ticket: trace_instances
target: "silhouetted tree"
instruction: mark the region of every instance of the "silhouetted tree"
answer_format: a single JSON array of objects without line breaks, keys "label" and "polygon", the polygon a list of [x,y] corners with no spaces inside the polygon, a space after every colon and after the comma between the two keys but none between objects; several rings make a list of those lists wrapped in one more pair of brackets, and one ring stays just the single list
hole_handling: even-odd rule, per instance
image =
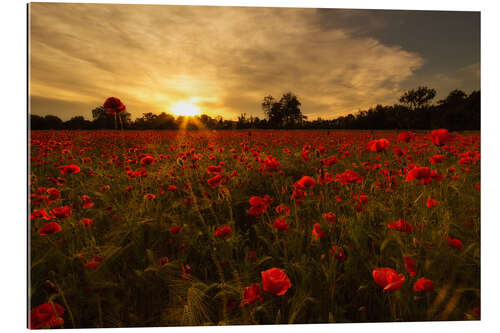
[{"label": "silhouetted tree", "polygon": [[37,115],[31,114],[30,117],[30,126],[31,130],[45,130],[47,129],[47,125],[44,117]]},{"label": "silhouetted tree", "polygon": [[468,95],[464,92],[456,89],[450,92],[446,99],[442,100],[439,101],[438,104],[443,105],[458,105],[464,102]]},{"label": "silhouetted tree", "polygon": [[281,113],[283,117],[284,126],[288,128],[293,128],[302,123],[303,120],[307,118],[302,113],[300,109],[301,104],[296,96],[291,92],[287,92],[289,93],[284,94],[280,100]]},{"label": "silhouetted tree", "polygon": [[59,130],[64,128],[63,123],[63,122],[59,117],[52,115],[46,115],[44,118],[46,125],[46,129],[55,130]]},{"label": "silhouetted tree", "polygon": [[[92,109],[92,116],[93,118],[92,127],[96,129],[115,129],[115,116],[108,111],[104,106],[100,106]],[[127,111],[123,111],[116,116],[121,117],[123,126],[125,128],[129,128],[131,123],[131,114]]]},{"label": "silhouetted tree", "polygon": [[250,119],[248,119],[246,118],[246,114],[240,114],[240,116],[238,116],[237,125],[237,129],[246,129],[250,127]]},{"label": "silhouetted tree", "polygon": [[217,120],[207,115],[203,114],[199,117],[200,122],[202,123],[205,128],[210,129],[215,129],[217,126]]},{"label": "silhouetted tree", "polygon": [[460,90],[452,90],[445,99],[438,102],[438,111],[440,116],[437,122],[440,125],[447,125],[449,129],[455,130],[462,129],[474,129],[480,127],[480,93],[477,91],[472,92],[469,96],[464,92]]},{"label": "silhouetted tree", "polygon": [[427,106],[432,99],[436,96],[436,90],[425,86],[420,86],[416,89],[412,89],[407,91],[400,97],[399,101],[408,106],[412,110],[418,109]]},{"label": "silhouetted tree", "polygon": [[77,129],[81,130],[86,129],[90,129],[92,124],[91,122],[87,120],[82,116],[77,116],[73,117],[64,123],[64,127],[67,129]]},{"label": "silhouetted tree", "polygon": [[283,95],[278,103],[271,95],[265,96],[261,105],[263,110],[268,119],[269,125],[273,128],[280,128],[284,127],[293,128],[302,123],[302,121],[307,118],[302,113],[300,109],[301,104],[297,97],[293,93],[289,92]]},{"label": "silhouetted tree", "polygon": [[[452,90],[445,99],[441,100],[435,105],[429,105],[436,92],[432,89],[420,87],[411,90],[400,98],[408,105],[377,105],[366,110],[360,110],[355,114],[350,114],[330,120],[326,120],[319,117],[312,121],[307,121],[300,109],[301,104],[296,96],[290,92],[283,95],[279,102],[271,96],[266,96],[261,104],[267,119],[262,119],[244,114],[240,114],[237,121],[225,119],[221,116],[211,117],[205,114],[193,117],[173,116],[164,112],[159,114],[148,112],[137,118],[132,123],[129,112],[122,112],[125,128],[144,130],[175,129],[179,128],[188,129],[262,129],[285,128],[326,129],[424,129],[447,128],[451,130],[480,130],[480,91],[474,91],[469,95],[460,90]],[[48,115],[44,117],[37,115],[30,114],[30,126],[31,130],[84,129],[114,129],[114,116],[101,106],[92,110],[93,121],[86,120],[83,116],[76,116],[65,122],[56,116]],[[426,90],[426,94],[416,92]]]},{"label": "silhouetted tree", "polygon": [[266,96],[261,104],[263,110],[268,119],[269,123],[272,127],[281,128],[283,124],[283,120],[284,116],[282,112],[281,103],[278,102],[270,95]]}]

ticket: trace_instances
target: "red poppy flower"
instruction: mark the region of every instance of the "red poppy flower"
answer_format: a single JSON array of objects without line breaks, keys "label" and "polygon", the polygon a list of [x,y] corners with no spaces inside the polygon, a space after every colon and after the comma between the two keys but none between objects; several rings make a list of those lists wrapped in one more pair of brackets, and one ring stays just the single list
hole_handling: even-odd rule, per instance
[{"label": "red poppy flower", "polygon": [[51,210],[51,213],[57,218],[61,219],[67,217],[69,217],[71,214],[71,210],[69,206],[63,206],[61,207],[57,207]]},{"label": "red poppy flower", "polygon": [[473,313],[476,319],[479,320],[481,319],[481,314],[480,316],[481,310],[480,312],[480,307],[476,307],[473,309]]},{"label": "red poppy flower", "polygon": [[100,255],[94,255],[91,261],[89,261],[86,265],[85,263],[85,267],[91,270],[96,271],[98,268],[100,264],[104,259],[104,257]]},{"label": "red poppy flower", "polygon": [[281,219],[277,218],[274,222],[273,227],[276,229],[280,231],[286,231],[289,229],[289,225],[288,225],[286,220],[285,219]]},{"label": "red poppy flower", "polygon": [[170,233],[174,235],[178,234],[180,232],[181,228],[181,226],[174,226],[170,228]]},{"label": "red poppy flower", "polygon": [[405,267],[409,273],[410,276],[415,276],[417,272],[416,267],[415,261],[410,257],[408,256],[406,256],[404,257]]},{"label": "red poppy flower", "polygon": [[89,227],[93,225],[93,221],[91,219],[87,218],[83,218],[83,219],[79,221],[79,225],[80,224],[86,227]]},{"label": "red poppy flower", "polygon": [[383,138],[378,140],[373,140],[368,143],[368,149],[371,151],[376,152],[378,153],[379,152],[386,151],[387,150],[389,146],[389,142],[387,139]]},{"label": "red poppy flower", "polygon": [[214,174],[222,172],[222,167],[220,166],[208,166],[207,171],[207,173],[211,173],[210,174],[214,173]]},{"label": "red poppy flower", "polygon": [[447,129],[436,129],[438,130],[434,130],[430,133],[430,137],[433,143],[437,146],[442,146],[449,142],[451,138],[451,136],[448,131]]},{"label": "red poppy flower", "polygon": [[355,171],[349,170],[349,169],[341,173],[336,175],[335,180],[340,182],[343,186],[344,185],[355,183],[361,183],[363,182],[363,178],[359,176],[359,174]]},{"label": "red poppy flower", "polygon": [[413,180],[420,180],[420,184],[426,185],[430,184],[433,179],[436,181],[440,181],[444,178],[442,176],[438,174],[435,170],[431,170],[430,168],[426,167],[415,167],[409,171],[406,177],[406,182],[409,182]]},{"label": "red poppy flower", "polygon": [[143,168],[139,168],[135,171],[135,175],[139,177],[147,177],[147,170]]},{"label": "red poppy flower", "polygon": [[287,291],[292,285],[288,277],[285,272],[280,269],[276,268],[271,268],[271,269],[261,272],[262,281],[263,289],[268,292],[274,295],[284,295]]},{"label": "red poppy flower", "polygon": [[404,131],[406,132],[403,132],[399,133],[398,138],[401,141],[409,142],[412,139],[417,135],[415,133]]},{"label": "red poppy flower", "polygon": [[369,201],[369,199],[367,195],[363,194],[358,194],[360,195],[355,195],[354,198],[358,200],[360,204],[364,205],[365,204]]},{"label": "red poppy flower", "polygon": [[58,166],[61,172],[61,174],[66,174],[79,173],[81,168],[76,165],[71,164],[71,165]]},{"label": "red poppy flower", "polygon": [[428,208],[432,208],[440,204],[440,202],[436,200],[429,198],[428,199],[426,204]]},{"label": "red poppy flower", "polygon": [[63,229],[62,228],[57,222],[50,222],[46,224],[39,229],[38,232],[41,235],[45,235],[54,234],[59,232]]},{"label": "red poppy flower", "polygon": [[426,277],[421,277],[414,283],[413,288],[414,292],[431,291],[435,289],[431,280],[424,278]]},{"label": "red poppy flower", "polygon": [[121,101],[120,99],[114,97],[110,97],[106,99],[103,106],[104,106],[104,108],[108,109],[109,112],[113,114],[120,113],[124,111],[126,107],[125,106]]},{"label": "red poppy flower", "polygon": [[428,159],[432,163],[430,164],[441,163],[443,162],[443,157],[444,159],[443,155],[437,154]]},{"label": "red poppy flower", "polygon": [[290,214],[290,208],[287,206],[283,204],[279,204],[275,209],[276,213],[282,215],[286,215]]},{"label": "red poppy flower", "polygon": [[454,239],[449,237],[448,240],[448,244],[449,246],[457,249],[460,250],[463,248],[463,244],[462,244],[461,240],[457,239]]},{"label": "red poppy flower", "polygon": [[325,237],[325,235],[323,231],[318,223],[316,223],[315,225],[314,223],[312,234],[316,240],[319,240]]},{"label": "red poppy flower", "polygon": [[87,209],[92,207],[94,206],[94,202],[93,202],[92,198],[86,195],[82,195],[81,200],[83,204],[83,208]]},{"label": "red poppy flower", "polygon": [[92,260],[85,264],[85,267],[93,271],[96,271],[98,268],[100,264],[100,261],[97,261],[93,259],[94,260]]},{"label": "red poppy flower", "polygon": [[329,166],[334,164],[338,162],[337,158],[335,158],[337,157],[333,155],[327,159],[323,160],[322,161],[325,166]]},{"label": "red poppy flower", "polygon": [[260,285],[255,283],[247,287],[244,288],[243,297],[241,304],[241,306],[247,305],[251,305],[258,301],[263,301],[262,292]]},{"label": "red poppy flower", "polygon": [[53,201],[60,199],[61,195],[59,190],[55,188],[49,188],[48,190],[47,188],[48,200]]},{"label": "red poppy flower", "polygon": [[396,147],[393,149],[393,153],[398,156],[403,156],[405,154],[401,148],[400,147]]},{"label": "red poppy flower", "polygon": [[30,311],[29,320],[29,329],[37,329],[53,327],[62,325],[65,321],[61,317],[65,310],[62,306],[55,302],[49,302],[40,305]]},{"label": "red poppy flower", "polygon": [[153,194],[149,193],[144,195],[144,199],[149,200],[153,200],[157,197]]},{"label": "red poppy flower", "polygon": [[168,191],[173,192],[177,192],[178,190],[178,188],[174,185],[169,185],[168,187]]},{"label": "red poppy flower", "polygon": [[398,230],[396,231],[411,233],[415,228],[410,224],[403,219],[400,218],[398,221],[388,223],[388,228]]},{"label": "red poppy flower", "polygon": [[156,160],[153,156],[149,155],[147,155],[141,159],[140,162],[141,166],[144,166],[149,165],[155,162],[156,162]]},{"label": "red poppy flower", "polygon": [[347,255],[342,247],[335,245],[329,251],[330,255],[335,256],[335,258],[343,262],[347,259]]},{"label": "red poppy flower", "polygon": [[265,171],[272,172],[277,171],[281,165],[276,159],[275,157],[271,156],[267,156],[266,158],[262,160],[263,168]]},{"label": "red poppy flower", "polygon": [[230,237],[232,233],[232,230],[230,226],[224,225],[216,228],[215,235],[216,237],[221,238],[226,237]]},{"label": "red poppy flower", "polygon": [[41,210],[35,210],[31,213],[30,218],[31,220],[41,218],[45,220],[47,220],[51,219],[51,216],[43,209],[39,209]]},{"label": "red poppy flower", "polygon": [[215,176],[207,180],[207,184],[211,187],[215,187],[220,184],[223,178],[220,174],[216,174]]},{"label": "red poppy flower", "polygon": [[322,215],[322,216],[325,222],[328,222],[333,224],[337,222],[337,217],[333,212],[329,212]]},{"label": "red poppy flower", "polygon": [[267,195],[263,196],[265,197],[254,196],[249,199],[249,204],[250,202],[251,207],[247,212],[248,214],[253,215],[259,215],[267,211],[268,207],[273,201],[274,200]]},{"label": "red poppy flower", "polygon": [[415,167],[409,171],[406,177],[406,181],[408,182],[417,179],[426,179],[430,178],[430,168],[426,167]]},{"label": "red poppy flower", "polygon": [[308,176],[304,176],[296,183],[302,188],[311,188],[315,186],[316,182],[313,177]]},{"label": "red poppy flower", "polygon": [[381,287],[382,287],[384,291],[395,291],[401,288],[405,280],[405,276],[403,274],[399,274],[393,269],[384,267],[382,268],[375,268],[372,273],[373,278],[376,283]]}]

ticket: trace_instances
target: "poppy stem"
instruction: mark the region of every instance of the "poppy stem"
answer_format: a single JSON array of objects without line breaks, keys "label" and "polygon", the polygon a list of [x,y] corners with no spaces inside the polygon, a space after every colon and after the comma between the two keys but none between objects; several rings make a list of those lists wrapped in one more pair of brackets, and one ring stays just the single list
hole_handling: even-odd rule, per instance
[{"label": "poppy stem", "polygon": [[73,314],[69,305],[60,286],[57,283],[55,279],[52,279],[54,284],[59,292],[59,294],[61,297],[64,304],[65,305],[69,315],[72,322],[73,328],[76,328],[74,319]]}]

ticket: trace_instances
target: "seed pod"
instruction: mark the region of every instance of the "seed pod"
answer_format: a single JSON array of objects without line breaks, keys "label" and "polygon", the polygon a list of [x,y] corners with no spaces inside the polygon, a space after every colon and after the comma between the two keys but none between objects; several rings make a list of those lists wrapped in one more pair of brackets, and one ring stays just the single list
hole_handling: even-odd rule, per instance
[{"label": "seed pod", "polygon": [[44,287],[47,293],[49,294],[53,294],[58,293],[58,289],[54,283],[49,280],[46,280],[45,283]]}]

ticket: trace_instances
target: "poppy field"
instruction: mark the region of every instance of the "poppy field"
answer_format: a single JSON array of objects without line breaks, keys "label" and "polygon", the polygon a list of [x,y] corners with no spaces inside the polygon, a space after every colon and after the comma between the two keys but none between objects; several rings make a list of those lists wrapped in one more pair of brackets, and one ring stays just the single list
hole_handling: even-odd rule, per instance
[{"label": "poppy field", "polygon": [[382,131],[270,130],[228,131],[31,131],[29,141],[29,328],[150,327],[154,326],[376,322],[480,319],[480,136],[478,132],[450,132],[440,129],[420,132]]}]

